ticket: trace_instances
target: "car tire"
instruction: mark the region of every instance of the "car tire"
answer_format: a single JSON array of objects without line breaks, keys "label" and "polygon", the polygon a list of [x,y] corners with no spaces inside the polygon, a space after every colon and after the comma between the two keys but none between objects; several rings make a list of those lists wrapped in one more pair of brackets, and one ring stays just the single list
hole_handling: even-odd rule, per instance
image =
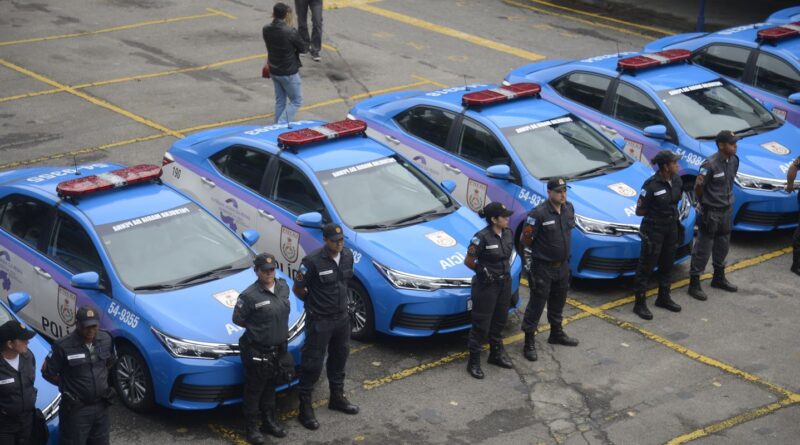
[{"label": "car tire", "polygon": [[136,412],[149,412],[154,406],[154,388],[147,363],[135,347],[128,344],[121,344],[117,346],[118,359],[113,372],[113,380],[118,397],[126,407]]},{"label": "car tire", "polygon": [[375,327],[374,310],[369,295],[361,284],[355,280],[351,280],[348,286],[347,294],[348,304],[348,311],[351,321],[351,338],[360,341],[366,341],[374,337]]}]

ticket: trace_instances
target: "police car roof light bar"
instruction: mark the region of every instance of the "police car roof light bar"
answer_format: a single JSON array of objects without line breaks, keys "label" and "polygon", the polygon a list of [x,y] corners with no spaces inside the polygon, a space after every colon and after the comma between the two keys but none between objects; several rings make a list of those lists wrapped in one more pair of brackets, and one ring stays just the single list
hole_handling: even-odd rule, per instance
[{"label": "police car roof light bar", "polygon": [[525,97],[532,97],[538,95],[541,90],[540,85],[533,83],[515,83],[500,87],[470,93],[462,95],[462,104],[465,106],[481,106],[504,102]]},{"label": "police car roof light bar", "polygon": [[691,52],[684,49],[671,49],[653,53],[643,54],[631,57],[620,59],[617,66],[619,70],[624,71],[624,70],[633,71],[645,69],[663,65],[672,64],[684,61],[689,60],[691,56]]},{"label": "police car roof light bar", "polygon": [[130,185],[160,179],[162,172],[161,167],[155,165],[141,164],[95,175],[70,180],[59,183],[56,188],[58,196],[62,198],[73,198],[85,195]]},{"label": "police car roof light bar", "polygon": [[319,126],[302,129],[280,134],[277,139],[279,144],[286,147],[293,147],[334,139],[355,135],[365,134],[367,127],[366,121],[358,120],[353,120],[348,119],[330,123]]},{"label": "police car roof light bar", "polygon": [[759,30],[757,33],[757,41],[774,42],[788,38],[795,37],[800,35],[800,22],[794,22],[792,23],[786,24],[776,27]]}]

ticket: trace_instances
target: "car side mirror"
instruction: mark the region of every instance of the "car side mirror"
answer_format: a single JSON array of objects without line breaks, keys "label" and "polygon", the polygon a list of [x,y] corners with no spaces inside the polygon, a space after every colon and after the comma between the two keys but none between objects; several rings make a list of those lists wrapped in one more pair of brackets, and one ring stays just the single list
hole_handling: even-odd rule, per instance
[{"label": "car side mirror", "polygon": [[448,193],[452,193],[456,188],[457,184],[456,182],[450,179],[444,179],[440,184]]},{"label": "car side mirror", "polygon": [[308,228],[321,229],[323,224],[323,218],[320,212],[310,212],[299,215],[296,222],[299,226]]},{"label": "car side mirror", "polygon": [[259,232],[253,229],[248,229],[243,231],[241,235],[242,238],[248,246],[252,247],[255,243],[259,240],[260,236]]},{"label": "car side mirror", "polygon": [[795,93],[788,96],[788,102],[791,104],[796,104],[794,105],[800,104],[800,92],[796,93]]},{"label": "car side mirror", "polygon": [[624,139],[620,137],[616,137],[612,139],[612,141],[617,148],[621,150],[624,150],[626,143]]},{"label": "car side mirror", "polygon": [[658,139],[667,139],[667,130],[665,126],[660,124],[658,125],[654,125],[644,128],[644,135],[651,138]]},{"label": "car side mirror", "polygon": [[507,165],[499,164],[488,167],[486,171],[487,176],[492,178],[504,180],[509,180],[511,177],[511,168]]},{"label": "car side mirror", "polygon": [[30,295],[24,292],[16,292],[9,295],[8,298],[10,309],[15,313],[17,313],[27,306],[31,300]]},{"label": "car side mirror", "polygon": [[98,273],[91,271],[73,275],[71,279],[71,284],[73,287],[81,289],[98,290],[102,289],[100,282],[100,278]]}]

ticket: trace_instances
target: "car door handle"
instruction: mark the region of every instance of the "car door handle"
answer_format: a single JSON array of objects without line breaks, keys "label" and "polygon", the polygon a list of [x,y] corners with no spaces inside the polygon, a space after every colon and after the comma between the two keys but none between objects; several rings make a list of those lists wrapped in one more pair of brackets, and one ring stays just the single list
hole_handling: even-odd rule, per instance
[{"label": "car door handle", "polygon": [[453,172],[460,175],[461,171],[459,168],[447,163],[443,163],[444,167]]},{"label": "car door handle", "polygon": [[271,214],[262,209],[258,209],[258,213],[260,216],[265,218],[269,220],[270,221],[274,221],[275,219],[275,217]]},{"label": "car door handle", "polygon": [[206,185],[213,188],[217,185],[211,180],[207,178],[203,177],[200,177],[201,181]]},{"label": "car door handle", "polygon": [[612,128],[602,124],[600,124],[600,128],[603,130],[613,134],[617,134],[618,132],[618,131]]},{"label": "car door handle", "polygon": [[39,267],[38,266],[34,266],[34,269],[36,273],[43,277],[47,279],[51,279],[51,275]]},{"label": "car door handle", "polygon": [[385,139],[395,144],[400,144],[400,140],[390,135],[385,135]]}]

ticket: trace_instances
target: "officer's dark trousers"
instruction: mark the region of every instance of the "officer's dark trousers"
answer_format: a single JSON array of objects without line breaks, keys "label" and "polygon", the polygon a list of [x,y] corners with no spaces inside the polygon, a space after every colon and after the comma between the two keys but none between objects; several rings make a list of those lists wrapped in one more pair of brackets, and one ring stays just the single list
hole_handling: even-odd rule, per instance
[{"label": "officer's dark trousers", "polygon": [[[267,378],[261,370],[265,365],[261,362],[255,362],[251,359],[254,352],[251,348],[243,348],[241,352],[241,357],[245,373],[243,403],[243,413],[246,420],[252,422],[258,421],[260,411],[264,413],[275,408],[275,397],[276,385],[273,378]],[[273,363],[273,374],[277,363]]]},{"label": "officer's dark trousers", "polygon": [[109,430],[110,424],[108,410],[108,404],[104,401],[100,401],[89,405],[84,405],[78,408],[68,408],[66,411],[64,404],[61,405],[59,412],[59,428],[60,444],[65,445],[105,445],[109,444]]},{"label": "officer's dark trousers", "polygon": [[300,394],[311,394],[314,386],[320,376],[327,351],[328,356],[326,366],[329,385],[332,390],[344,388],[345,367],[349,352],[350,329],[350,317],[346,314],[338,319],[310,319],[306,322],[305,329],[306,336],[301,356],[302,361],[299,374],[299,382],[297,389]]},{"label": "officer's dark trousers", "polygon": [[468,345],[469,352],[480,352],[487,339],[491,345],[502,345],[502,332],[506,324],[511,297],[511,279],[507,277],[491,283],[482,283],[476,278],[471,289],[472,307],[471,315],[472,321],[472,327],[469,334]]},{"label": "officer's dark trousers", "polygon": [[29,445],[32,431],[33,411],[16,416],[6,416],[0,415],[0,445]]},{"label": "officer's dark trousers", "polygon": [[[321,48],[323,17],[322,19],[323,5],[323,0],[295,0],[295,7],[298,23],[298,31],[302,39],[309,47],[310,53],[318,53]],[[310,40],[307,22],[307,18],[309,7],[311,11],[312,30]]]},{"label": "officer's dark trousers", "polygon": [[[794,232],[792,240],[793,252],[793,256],[795,261],[800,261],[800,258],[797,256],[800,256],[800,215],[798,221],[798,226]],[[798,204],[800,207],[800,192],[798,192]]]},{"label": "officer's dark trousers", "polygon": [[653,268],[657,263],[659,270],[659,287],[669,286],[671,282],[671,269],[673,264],[678,243],[678,225],[674,220],[663,225],[648,224],[644,223],[642,229],[641,251],[634,283],[634,291],[638,293],[646,291],[649,278],[653,272]]},{"label": "officer's dark trousers", "polygon": [[546,305],[548,310],[547,315],[548,322],[552,325],[562,325],[562,314],[565,303],[570,281],[569,263],[564,262],[554,268],[552,264],[534,261],[531,266],[532,272],[529,276],[530,298],[526,308],[521,328],[524,333],[535,332],[542,314]]},{"label": "officer's dark trousers", "polygon": [[701,275],[705,270],[709,257],[712,257],[712,264],[715,269],[724,268],[726,258],[728,253],[732,222],[732,208],[721,210],[704,208],[699,216],[698,225],[699,231],[692,252],[690,275]]}]

